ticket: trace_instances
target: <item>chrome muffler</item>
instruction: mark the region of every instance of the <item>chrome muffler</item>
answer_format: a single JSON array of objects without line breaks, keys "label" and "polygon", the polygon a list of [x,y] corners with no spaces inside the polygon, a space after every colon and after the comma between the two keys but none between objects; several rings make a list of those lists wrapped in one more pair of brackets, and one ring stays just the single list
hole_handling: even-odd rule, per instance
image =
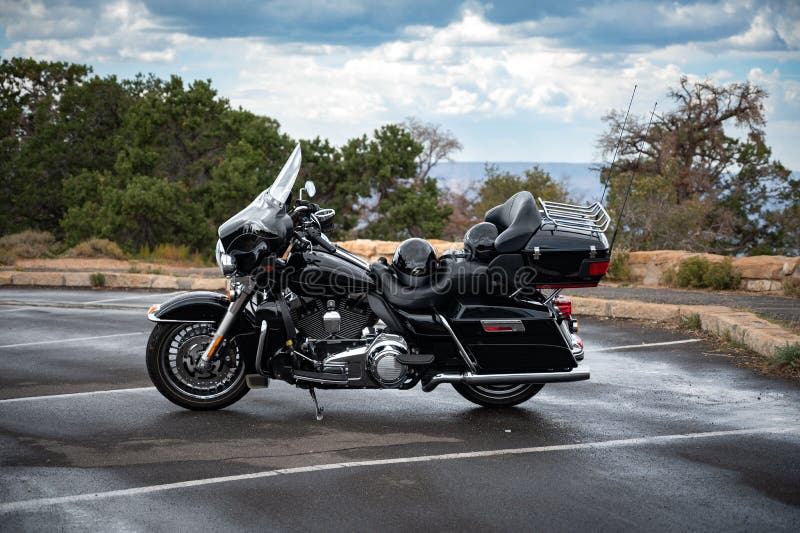
[{"label": "chrome muffler", "polygon": [[462,383],[474,385],[507,385],[512,384],[535,383],[539,384],[588,380],[590,376],[590,369],[582,366],[571,371],[559,372],[518,373],[510,374],[476,374],[471,372],[455,373],[441,373],[434,376],[429,380],[422,383],[422,391],[427,392],[433,391],[440,383]]}]

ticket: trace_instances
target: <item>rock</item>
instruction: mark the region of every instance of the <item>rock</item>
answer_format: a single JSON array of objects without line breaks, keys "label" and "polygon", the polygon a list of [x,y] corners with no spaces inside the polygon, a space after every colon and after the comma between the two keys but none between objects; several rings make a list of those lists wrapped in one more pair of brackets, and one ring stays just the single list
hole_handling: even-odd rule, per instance
[{"label": "rock", "polygon": [[64,281],[64,285],[67,287],[83,288],[92,286],[90,279],[90,273],[86,272],[64,272],[63,275]]},{"label": "rock", "polygon": [[59,287],[64,286],[64,275],[59,272],[14,272],[12,275],[12,285],[33,286],[42,286]]},{"label": "rock", "polygon": [[741,273],[743,278],[748,279],[781,279],[785,274],[783,273],[784,265],[787,261],[787,258],[783,256],[755,256],[751,257],[734,258],[733,264]]},{"label": "rock", "polygon": [[187,277],[177,277],[176,279],[177,285],[178,290],[191,290],[194,282],[193,278]]},{"label": "rock", "polygon": [[13,279],[12,272],[2,271],[0,271],[0,285],[11,285]]},{"label": "rock", "polygon": [[153,275],[152,278],[152,283],[151,288],[156,289],[168,289],[177,290],[178,288],[177,278],[172,276],[160,275]]},{"label": "rock", "polygon": [[798,265],[800,265],[800,257],[795,257],[793,258],[786,258],[783,265],[781,273],[785,276],[790,276],[794,273],[800,271],[800,269],[798,269]]},{"label": "rock", "polygon": [[743,280],[742,284],[745,290],[756,292],[778,291],[782,290],[782,282],[765,279],[750,279],[748,280]]},{"label": "rock", "polygon": [[106,275],[106,282],[105,286],[111,288],[126,288],[145,289],[150,288],[152,281],[152,275],[140,274],[124,274]]},{"label": "rock", "polygon": [[223,278],[197,278],[192,280],[192,290],[200,290],[215,291],[224,290],[226,287],[226,280]]}]

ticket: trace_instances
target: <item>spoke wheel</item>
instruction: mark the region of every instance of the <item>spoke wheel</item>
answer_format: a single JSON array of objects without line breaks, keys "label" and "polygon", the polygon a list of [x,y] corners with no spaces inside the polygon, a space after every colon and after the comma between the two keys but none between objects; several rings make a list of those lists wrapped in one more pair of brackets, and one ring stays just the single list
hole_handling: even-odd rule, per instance
[{"label": "spoke wheel", "polygon": [[520,404],[526,401],[535,395],[543,388],[544,384],[518,384],[496,385],[473,385],[458,383],[453,385],[456,391],[468,400],[479,405],[490,407],[508,407]]},{"label": "spoke wheel", "polygon": [[215,329],[212,324],[157,324],[152,333],[147,347],[147,366],[151,379],[159,391],[170,400],[183,407],[197,410],[220,409],[237,401],[249,391],[245,381],[246,364],[234,339],[227,342],[216,353],[209,368],[202,372],[197,369],[197,362],[213,338]]}]

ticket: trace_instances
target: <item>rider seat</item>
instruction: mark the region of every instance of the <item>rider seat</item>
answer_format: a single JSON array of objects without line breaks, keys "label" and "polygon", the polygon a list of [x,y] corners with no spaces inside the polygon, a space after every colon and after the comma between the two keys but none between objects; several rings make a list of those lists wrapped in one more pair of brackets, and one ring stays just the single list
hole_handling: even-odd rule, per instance
[{"label": "rider seat", "polygon": [[430,309],[445,303],[452,286],[450,279],[450,269],[447,263],[426,281],[412,285],[405,283],[398,276],[394,268],[382,258],[370,264],[370,269],[378,284],[382,296],[392,305],[398,308],[408,310]]}]

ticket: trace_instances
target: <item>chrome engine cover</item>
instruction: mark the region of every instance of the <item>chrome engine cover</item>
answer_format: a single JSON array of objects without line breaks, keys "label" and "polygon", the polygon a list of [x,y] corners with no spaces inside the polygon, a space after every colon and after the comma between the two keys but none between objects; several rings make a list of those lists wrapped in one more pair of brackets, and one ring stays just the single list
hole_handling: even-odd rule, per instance
[{"label": "chrome engine cover", "polygon": [[408,347],[404,338],[395,334],[381,333],[374,340],[368,349],[367,356],[367,367],[371,376],[384,388],[396,388],[401,386],[405,380],[408,369],[398,358],[408,354]]}]

